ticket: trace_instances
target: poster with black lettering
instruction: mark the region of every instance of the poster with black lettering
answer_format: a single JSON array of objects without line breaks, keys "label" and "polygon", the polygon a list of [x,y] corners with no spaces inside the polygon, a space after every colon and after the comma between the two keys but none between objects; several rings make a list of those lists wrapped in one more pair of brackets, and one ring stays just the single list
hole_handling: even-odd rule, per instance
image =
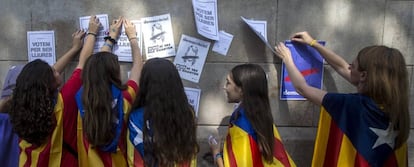
[{"label": "poster with black lettering", "polygon": [[50,65],[54,65],[56,61],[55,46],[55,40],[54,31],[28,31],[27,34],[28,54],[28,62],[38,59],[44,60],[46,62]]},{"label": "poster with black lettering", "polygon": [[146,55],[147,60],[152,58],[159,57],[161,58],[166,57],[175,56],[176,52],[175,51],[175,46],[174,42],[173,33],[170,13],[162,15],[156,16],[151,17],[141,18],[142,28],[142,33],[143,33]]},{"label": "poster with black lettering", "polygon": [[[101,24],[101,27],[100,27],[96,37],[96,41],[94,47],[93,53],[99,52],[100,48],[103,46],[104,42],[105,42],[104,37],[108,35],[109,31],[109,26],[108,15],[106,14],[98,14],[100,15],[96,15],[96,16]],[[80,29],[86,31],[84,32],[88,32],[89,22],[91,16],[84,16],[79,18],[80,22],[79,25],[80,25]]]},{"label": "poster with black lettering", "polygon": [[184,87],[185,92],[189,103],[193,108],[195,113],[195,116],[198,117],[199,104],[201,93],[201,89],[186,87]]},{"label": "poster with black lettering", "polygon": [[201,40],[193,37],[188,36],[183,34],[180,41],[176,56],[174,62],[179,73],[181,78],[193,82],[198,83],[200,78],[201,74],[208,52],[210,46],[210,42]]},{"label": "poster with black lettering", "polygon": [[[117,42],[117,46],[116,44],[113,49],[113,53],[117,55],[119,61],[130,62],[132,62],[132,53],[130,43],[128,38],[125,32],[125,29],[123,25],[122,27],[121,33],[120,35]],[[131,20],[131,21],[135,26],[136,31],[137,33],[137,37],[138,45],[140,49],[141,54],[142,56],[142,43],[141,22],[138,20]]]},{"label": "poster with black lettering", "polygon": [[192,2],[194,13],[195,23],[196,21],[197,32],[201,35],[207,38],[214,40],[219,40],[218,22],[217,7],[217,0],[192,0]]}]

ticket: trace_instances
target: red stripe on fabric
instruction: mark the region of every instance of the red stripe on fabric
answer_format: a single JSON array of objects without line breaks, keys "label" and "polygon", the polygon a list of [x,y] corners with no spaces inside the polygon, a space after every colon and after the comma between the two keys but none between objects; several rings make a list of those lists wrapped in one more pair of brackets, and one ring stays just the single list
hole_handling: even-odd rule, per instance
[{"label": "red stripe on fabric", "polygon": [[256,142],[252,136],[250,135],[249,134],[249,139],[250,147],[252,158],[252,162],[254,167],[262,167],[263,165],[262,159],[258,144]]},{"label": "red stripe on fabric", "polygon": [[[26,161],[23,165],[23,167],[30,167],[32,161],[31,157],[32,157],[31,155],[33,150],[37,148],[33,145],[31,145],[31,146],[25,149],[25,150],[21,150],[22,152],[25,151],[23,152],[27,155],[27,159]],[[22,141],[21,139],[20,141]]]},{"label": "red stripe on fabric", "polygon": [[342,132],[339,128],[334,120],[331,120],[331,124],[330,129],[328,140],[324,162],[324,166],[329,167],[333,166],[337,166],[342,140],[344,134]]},{"label": "red stripe on fabric", "polygon": [[89,143],[85,136],[83,136],[83,144],[86,151],[87,154],[89,151]]},{"label": "red stripe on fabric", "polygon": [[102,163],[103,163],[105,167],[112,167],[112,160],[111,153],[101,151],[97,149],[96,150],[97,152],[102,161]]},{"label": "red stripe on fabric", "polygon": [[370,167],[370,166],[366,160],[362,157],[362,155],[357,152],[356,155],[354,165],[354,167]]},{"label": "red stripe on fabric", "polygon": [[227,154],[229,161],[229,163],[230,167],[237,167],[237,164],[234,153],[233,154],[231,139],[230,135],[227,135],[227,139],[226,140],[228,155]]},{"label": "red stripe on fabric", "polygon": [[181,167],[190,167],[190,164],[191,160],[190,162],[186,162],[182,164],[178,165]]},{"label": "red stripe on fabric", "polygon": [[140,154],[137,150],[138,149],[134,149],[134,166],[137,167],[143,167],[144,165],[143,159],[142,158]]},{"label": "red stripe on fabric", "polygon": [[50,140],[52,139],[49,139],[49,141],[43,150],[39,155],[38,160],[38,162],[37,166],[49,166],[49,162],[50,154],[51,143]]},{"label": "red stripe on fabric", "polygon": [[275,138],[274,142],[274,146],[273,151],[274,151],[273,153],[275,158],[281,162],[285,167],[290,167],[291,165],[289,161],[289,159],[285,149],[284,148],[283,144],[279,139]]},{"label": "red stripe on fabric", "polygon": [[396,158],[395,152],[393,152],[388,158],[383,166],[388,166],[386,167],[390,166],[394,167],[398,167],[398,162]]},{"label": "red stripe on fabric", "polygon": [[126,99],[131,105],[133,103],[131,94],[127,91],[124,91],[123,94],[123,98]]}]

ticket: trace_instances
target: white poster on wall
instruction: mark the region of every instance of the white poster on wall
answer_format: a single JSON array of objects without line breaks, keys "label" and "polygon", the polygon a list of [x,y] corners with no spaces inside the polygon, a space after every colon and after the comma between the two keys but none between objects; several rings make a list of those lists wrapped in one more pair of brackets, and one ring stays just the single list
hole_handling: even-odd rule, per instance
[{"label": "white poster on wall", "polygon": [[176,55],[175,48],[170,14],[166,14],[162,15],[143,18],[141,19],[142,25],[142,32],[144,36],[144,42],[147,60],[152,58],[159,57],[163,58],[164,57],[168,57]]},{"label": "white poster on wall", "polygon": [[[101,24],[101,27],[100,27],[96,37],[96,41],[94,47],[93,53],[99,52],[100,48],[103,46],[104,42],[105,42],[104,37],[108,35],[109,29],[109,24],[108,15],[106,14],[99,14],[101,15],[96,15],[96,16],[99,20]],[[83,31],[88,32],[89,22],[91,16],[84,16],[79,18],[80,21],[79,26],[80,24],[80,29],[85,30]]]},{"label": "white poster on wall", "polygon": [[184,87],[186,95],[187,95],[188,101],[189,103],[193,108],[195,112],[195,116],[198,117],[199,103],[201,94],[201,90],[199,89],[194,88]]},{"label": "white poster on wall", "polygon": [[[114,47],[113,53],[117,55],[119,61],[132,62],[132,52],[129,40],[125,32],[125,29],[123,25],[122,28],[121,33],[118,39],[117,43]],[[141,22],[138,20],[131,20],[131,22],[135,25],[138,44],[140,50],[142,56],[142,43]]]},{"label": "white poster on wall", "polygon": [[193,82],[198,83],[200,78],[203,67],[209,50],[210,42],[205,41],[192,37],[183,34],[180,41],[176,56],[174,62],[179,73],[181,78]]},{"label": "white poster on wall", "polygon": [[268,42],[267,37],[267,21],[259,20],[255,20],[247,19],[241,16],[242,19],[255,33],[265,44],[275,55],[276,53],[274,49]]},{"label": "white poster on wall", "polygon": [[28,57],[28,62],[32,61],[36,59],[40,59],[45,61],[46,62],[50,65],[54,65],[56,61],[55,46],[55,40],[54,31],[28,31],[27,34]]},{"label": "white poster on wall", "polygon": [[219,40],[218,22],[217,7],[217,0],[192,0],[195,22],[196,22],[197,32],[201,35],[207,38],[214,40]]},{"label": "white poster on wall", "polygon": [[232,41],[233,39],[233,35],[228,33],[224,31],[220,31],[219,34],[219,40],[215,42],[213,46],[212,51],[219,53],[221,55],[226,56],[229,49]]}]

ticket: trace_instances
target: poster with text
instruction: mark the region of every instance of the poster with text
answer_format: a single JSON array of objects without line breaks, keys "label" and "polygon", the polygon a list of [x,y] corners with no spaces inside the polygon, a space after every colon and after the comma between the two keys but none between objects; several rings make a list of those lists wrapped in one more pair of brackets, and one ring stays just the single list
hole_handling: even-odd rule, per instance
[{"label": "poster with text", "polygon": [[146,54],[146,60],[153,58],[158,57],[162,58],[165,57],[175,56],[175,46],[174,42],[173,33],[170,14],[165,14],[163,15],[143,18],[141,19],[142,25],[142,32],[144,36],[144,42]]},{"label": "poster with text", "polygon": [[233,39],[233,35],[228,33],[224,31],[220,31],[219,34],[219,40],[215,42],[212,48],[212,51],[219,53],[221,55],[226,56],[229,49],[232,41]]},{"label": "poster with text", "polygon": [[[117,55],[119,61],[130,62],[132,62],[132,52],[129,40],[125,32],[125,29],[123,25],[122,28],[121,33],[119,37],[116,45],[114,45],[114,49],[113,53]],[[141,22],[138,20],[131,20],[131,21],[135,26],[137,34],[137,35],[138,47],[139,45],[141,56],[142,54],[142,43]]]},{"label": "poster with text", "polygon": [[201,35],[207,38],[214,40],[219,40],[218,22],[217,7],[217,0],[192,0],[193,7],[195,20],[197,29],[197,32]]},{"label": "poster with text", "polygon": [[267,36],[267,21],[257,20],[255,20],[247,19],[241,16],[242,19],[253,31],[265,44],[275,55],[276,53],[273,47],[268,43]]},{"label": "poster with text", "polygon": [[28,54],[28,60],[29,62],[35,60],[35,59],[39,59],[43,60],[52,66],[54,65],[56,61],[55,46],[55,40],[54,31],[28,31],[27,34]]},{"label": "poster with text", "polygon": [[199,103],[201,94],[201,90],[199,89],[194,88],[184,87],[186,95],[187,95],[188,101],[189,103],[193,108],[195,112],[195,116],[198,117]]},{"label": "poster with text", "polygon": [[183,34],[180,41],[176,56],[174,62],[179,73],[181,78],[193,82],[198,83],[203,69],[208,52],[210,44],[210,42],[205,41],[192,37]]},{"label": "poster with text", "polygon": [[[104,37],[108,35],[109,30],[109,26],[108,15],[106,14],[99,14],[101,15],[96,15],[96,16],[101,24],[101,27],[100,27],[96,37],[96,41],[94,47],[93,53],[99,52],[100,48],[103,46],[104,42],[105,42]],[[80,29],[85,30],[83,31],[88,32],[89,22],[91,16],[84,16],[79,18],[80,22]]]},{"label": "poster with text", "polygon": [[[323,65],[323,58],[318,51],[314,48],[310,46],[288,40],[289,41],[285,41],[285,45],[288,47],[291,52],[293,61],[300,72],[304,77],[306,81],[310,86],[320,89],[322,88],[323,80],[323,74],[324,70]],[[280,90],[280,100],[307,100],[303,96],[299,95],[295,89],[291,81],[284,63],[282,63],[281,77],[280,79],[281,83]],[[318,41],[321,45],[325,45],[325,41]]]}]

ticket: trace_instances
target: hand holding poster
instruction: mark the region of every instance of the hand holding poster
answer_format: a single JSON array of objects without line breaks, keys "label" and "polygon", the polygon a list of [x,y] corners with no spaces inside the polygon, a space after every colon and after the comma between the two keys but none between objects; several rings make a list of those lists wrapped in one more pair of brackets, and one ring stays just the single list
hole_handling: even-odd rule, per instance
[{"label": "hand holding poster", "polygon": [[[100,15],[96,15],[96,16],[101,24],[101,26],[96,37],[96,41],[94,47],[94,53],[99,52],[100,49],[103,45],[105,41],[104,38],[108,34],[109,30],[108,14],[100,14]],[[80,22],[80,29],[86,31],[84,32],[88,32],[89,22],[91,16],[85,16],[79,18]]]},{"label": "hand holding poster", "polygon": [[[322,88],[323,70],[324,72],[323,63],[323,59],[319,52],[315,49],[313,47],[295,42],[289,41],[285,41],[285,44],[289,49],[291,51],[293,62],[304,77],[306,81],[310,86],[321,89]],[[295,89],[288,75],[287,70],[284,63],[282,63],[281,77],[280,96],[280,100],[307,100],[303,96],[299,95]],[[318,41],[321,45],[325,45],[325,41]]]},{"label": "hand holding poster", "polygon": [[173,32],[171,22],[171,18],[170,14],[165,14],[163,15],[143,18],[141,19],[142,25],[142,32],[144,35],[144,39],[146,55],[147,60],[153,58],[158,57],[162,58],[165,57],[175,56],[175,47],[174,43]]},{"label": "hand holding poster", "polygon": [[48,63],[50,66],[54,65],[56,61],[55,46],[55,42],[54,31],[29,31],[28,33],[27,31],[28,60],[29,62],[34,60],[37,59],[41,59]]},{"label": "hand holding poster", "polygon": [[181,78],[193,82],[198,83],[206,59],[210,44],[210,42],[205,41],[192,37],[182,34],[180,42],[179,47],[177,51],[177,55],[174,60],[174,63],[179,73]]},{"label": "hand holding poster", "polygon": [[201,35],[207,38],[214,40],[219,40],[218,22],[217,7],[217,0],[192,0],[193,7],[195,20],[197,29],[197,32]]},{"label": "hand holding poster", "polygon": [[[125,32],[125,29],[123,25],[122,28],[121,33],[117,42],[117,45],[114,45],[114,49],[113,53],[117,55],[119,61],[132,62],[132,53],[130,43],[128,38]],[[133,20],[131,21],[135,26],[135,28],[137,33],[137,37],[138,45],[141,50],[140,51],[142,56],[142,43],[141,22],[138,20]]]}]

